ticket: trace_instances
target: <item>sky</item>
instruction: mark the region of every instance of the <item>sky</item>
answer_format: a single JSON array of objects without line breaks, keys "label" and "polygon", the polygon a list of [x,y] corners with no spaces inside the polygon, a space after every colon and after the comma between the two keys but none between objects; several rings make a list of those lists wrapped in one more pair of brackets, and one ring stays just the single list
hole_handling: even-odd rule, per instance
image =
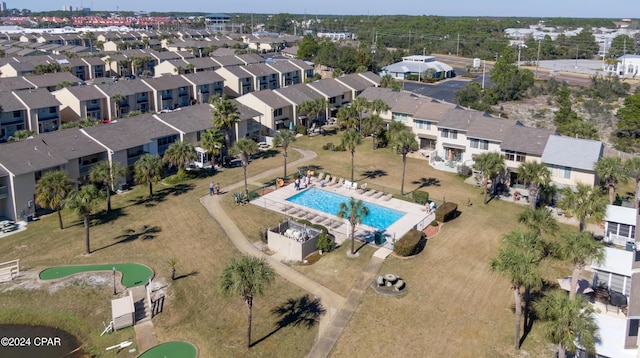
[{"label": "sky", "polygon": [[3,0],[9,8],[25,8],[35,11],[62,10],[64,4],[76,7],[89,7],[93,10],[152,11],[164,12],[173,11],[182,11],[216,13],[263,13],[270,14],[281,13],[304,14],[369,15],[383,15],[400,14],[454,16],[469,16],[566,17],[621,18],[638,15],[638,0],[613,0],[604,2],[600,0],[542,0],[528,1],[506,0],[375,0],[266,0],[191,0],[184,2],[165,0],[135,0],[131,1],[77,0]]}]

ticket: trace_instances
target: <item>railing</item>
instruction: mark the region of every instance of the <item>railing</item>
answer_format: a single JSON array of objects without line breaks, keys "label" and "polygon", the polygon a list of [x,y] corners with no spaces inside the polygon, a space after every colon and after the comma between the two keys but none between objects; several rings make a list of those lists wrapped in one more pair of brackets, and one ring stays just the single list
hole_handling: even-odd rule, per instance
[{"label": "railing", "polygon": [[171,93],[164,93],[161,95],[161,99],[164,100],[169,100],[173,98],[171,97],[173,97]]},{"label": "railing", "polygon": [[19,259],[0,263],[0,282],[7,282],[12,280],[19,275]]},{"label": "railing", "polygon": [[619,235],[611,233],[609,233],[609,234],[605,236],[605,242],[610,243],[617,246],[626,247],[627,242],[630,241],[634,241],[634,239]]}]

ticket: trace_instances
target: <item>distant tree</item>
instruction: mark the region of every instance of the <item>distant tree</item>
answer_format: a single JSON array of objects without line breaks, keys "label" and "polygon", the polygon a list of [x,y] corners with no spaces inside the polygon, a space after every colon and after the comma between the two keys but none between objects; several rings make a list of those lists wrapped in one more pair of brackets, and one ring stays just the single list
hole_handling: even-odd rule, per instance
[{"label": "distant tree", "polygon": [[273,138],[273,147],[282,146],[283,151],[284,165],[284,174],[283,174],[286,179],[287,175],[287,164],[288,148],[290,144],[296,140],[295,135],[290,131],[285,129],[280,131],[276,132]]},{"label": "distant tree", "polygon": [[111,100],[112,100],[115,106],[115,113],[114,118],[120,118],[121,116],[120,110],[122,103],[126,98],[125,96],[119,93],[116,93],[111,96]]},{"label": "distant tree", "polygon": [[298,48],[297,57],[302,60],[306,60],[308,61],[313,59],[317,55],[319,45],[316,39],[313,35],[305,35],[301,43]]},{"label": "distant tree", "polygon": [[91,254],[90,243],[90,217],[96,209],[102,197],[102,193],[94,184],[90,184],[71,191],[64,201],[64,206],[77,212],[83,219],[85,231],[85,245],[86,247],[85,254]]},{"label": "distant tree", "polygon": [[352,107],[356,110],[358,118],[358,130],[361,135],[362,133],[362,123],[365,111],[371,110],[371,104],[365,97],[359,96],[351,101],[350,107]]},{"label": "distant tree", "polygon": [[138,184],[149,184],[149,198],[152,198],[153,194],[153,185],[162,179],[164,169],[163,167],[162,158],[158,155],[152,155],[147,153],[141,156],[134,164],[134,181]]},{"label": "distant tree", "polygon": [[213,101],[214,109],[212,110],[213,118],[213,125],[214,127],[224,131],[225,135],[225,146],[230,149],[231,146],[231,132],[235,129],[236,125],[239,121],[239,115],[237,106],[229,100],[221,97],[213,97],[212,103]]},{"label": "distant tree", "polygon": [[488,180],[491,179],[495,183],[497,175],[505,171],[505,160],[504,156],[498,152],[486,152],[479,155],[475,158],[475,162],[473,166],[475,170],[482,172],[483,178],[483,187],[484,203],[487,204],[487,192]]},{"label": "distant tree", "polygon": [[626,183],[631,169],[629,166],[624,163],[620,157],[602,157],[595,163],[594,167],[598,176],[608,190],[609,204],[613,205],[615,201],[615,193],[618,183]]},{"label": "distant tree", "polygon": [[114,190],[114,184],[116,183],[117,179],[125,176],[127,172],[127,168],[125,168],[117,161],[110,162],[107,160],[103,160],[92,166],[89,172],[89,176],[90,180],[103,186],[106,192],[107,206],[107,212],[111,212],[111,191]]},{"label": "distant tree", "polygon": [[200,144],[203,149],[205,149],[210,156],[211,157],[212,165],[215,165],[215,158],[219,156],[224,145],[225,140],[224,135],[219,129],[215,128],[209,128],[202,133],[201,142]]},{"label": "distant tree", "polygon": [[617,35],[612,41],[610,47],[606,48],[609,55],[615,57],[619,57],[625,54],[636,54],[636,43],[635,39],[628,35]]},{"label": "distant tree", "polygon": [[355,165],[354,161],[355,153],[357,146],[360,145],[362,140],[359,134],[355,130],[351,129],[344,132],[342,139],[342,144],[350,154],[351,158],[351,181],[354,182],[354,171]]},{"label": "distant tree", "polygon": [[396,152],[401,154],[402,158],[403,165],[401,187],[401,195],[404,195],[404,182],[405,178],[406,162],[407,154],[418,150],[419,145],[415,138],[415,136],[412,131],[407,130],[403,130],[397,133],[396,133],[390,138],[392,146]]},{"label": "distant tree", "polygon": [[250,139],[240,139],[234,143],[230,150],[231,154],[240,158],[243,169],[245,192],[246,198],[249,198],[249,193],[247,179],[247,167],[249,164],[250,156],[257,153],[258,151],[256,142]]},{"label": "distant tree", "polygon": [[55,210],[57,213],[60,230],[64,229],[61,213],[61,209],[68,194],[72,191],[73,187],[70,176],[65,171],[59,170],[53,170],[45,173],[36,184],[35,201],[39,206]]},{"label": "distant tree", "polygon": [[380,83],[380,87],[393,89],[395,91],[400,91],[402,88],[402,84],[391,76],[391,75],[387,74],[383,76],[382,77]]},{"label": "distant tree", "polygon": [[491,72],[490,79],[493,84],[492,91],[495,96],[498,100],[505,101],[517,100],[525,97],[526,90],[534,84],[533,72],[525,69],[521,69],[515,64],[516,60],[515,50],[511,47],[506,47],[502,51]]},{"label": "distant tree", "polygon": [[618,109],[616,116],[620,119],[617,123],[617,131],[616,135],[617,139],[617,145],[622,147],[627,150],[631,149],[640,148],[640,92],[638,92],[625,98],[623,107]]},{"label": "distant tree", "polygon": [[185,168],[197,158],[197,154],[193,145],[186,141],[176,141],[170,145],[166,150],[163,157],[163,162],[168,163],[170,167],[173,166],[177,167],[178,171],[178,176],[182,178],[185,174]]}]

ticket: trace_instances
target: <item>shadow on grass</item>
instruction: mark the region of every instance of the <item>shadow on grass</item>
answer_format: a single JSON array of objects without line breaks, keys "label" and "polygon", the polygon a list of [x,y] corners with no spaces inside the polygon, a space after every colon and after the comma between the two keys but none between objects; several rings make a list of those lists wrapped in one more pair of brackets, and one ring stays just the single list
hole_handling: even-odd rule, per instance
[{"label": "shadow on grass", "polygon": [[369,170],[364,172],[363,175],[365,178],[372,179],[379,177],[387,176],[388,174],[386,171],[378,169],[374,170]]},{"label": "shadow on grass", "polygon": [[127,215],[123,212],[122,208],[112,208],[112,210],[108,212],[105,210],[95,214],[92,217],[92,225],[98,225],[107,223]]},{"label": "shadow on grass", "polygon": [[424,187],[436,186],[440,186],[440,182],[438,179],[434,178],[424,178],[424,177],[417,180],[410,182],[413,184],[418,186],[414,191]]},{"label": "shadow on grass", "polygon": [[310,329],[313,328],[316,323],[326,312],[317,297],[313,299],[307,294],[297,298],[290,298],[280,305],[272,310],[272,314],[280,318],[275,322],[276,328],[263,337],[252,343],[251,347],[255,346],[278,332],[279,330],[288,326],[299,327]]},{"label": "shadow on grass", "polygon": [[199,274],[199,272],[195,270],[189,273],[180,275],[175,277],[174,280],[174,281],[178,280],[191,276],[195,276]]},{"label": "shadow on grass", "polygon": [[274,149],[270,149],[260,152],[260,159],[265,159],[274,157],[279,154],[279,151]]},{"label": "shadow on grass", "polygon": [[143,196],[138,196],[134,199],[129,201],[135,205],[143,205],[146,207],[153,207],[158,202],[163,202],[167,197],[171,195],[176,196],[184,194],[195,188],[195,184],[190,184],[180,183],[167,188],[155,191],[151,198],[147,195]]},{"label": "shadow on grass", "polygon": [[161,232],[161,228],[157,226],[149,226],[145,225],[138,231],[131,229],[127,229],[124,234],[118,236],[113,239],[117,241],[92,251],[97,251],[108,248],[115,245],[134,241],[138,239],[147,240],[151,240],[155,238],[157,233]]}]

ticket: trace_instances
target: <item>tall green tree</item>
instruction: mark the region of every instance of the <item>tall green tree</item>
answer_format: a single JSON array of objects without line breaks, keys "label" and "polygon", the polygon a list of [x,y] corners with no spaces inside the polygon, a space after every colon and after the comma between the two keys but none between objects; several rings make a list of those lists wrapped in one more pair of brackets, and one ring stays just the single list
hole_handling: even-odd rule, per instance
[{"label": "tall green tree", "polygon": [[492,91],[497,99],[504,101],[518,100],[524,97],[528,88],[532,86],[534,82],[533,74],[530,70],[520,69],[515,63],[517,59],[515,50],[511,47],[505,47],[502,51],[492,70],[491,69],[490,80],[494,85]]},{"label": "tall green tree", "polygon": [[505,163],[505,156],[498,152],[484,152],[476,157],[473,166],[474,169],[481,172],[483,176],[483,187],[484,203],[487,204],[487,192],[488,180],[491,179],[495,184],[495,179],[498,175],[506,170]]},{"label": "tall green tree", "polygon": [[337,124],[344,128],[349,129],[354,129],[358,128],[359,119],[358,116],[358,111],[352,106],[342,106],[338,111],[336,116],[337,120]]},{"label": "tall green tree", "polygon": [[628,175],[630,174],[630,167],[624,163],[620,157],[602,157],[595,163],[594,167],[600,180],[606,187],[608,191],[609,204],[613,205],[615,201],[615,193],[618,183],[626,183],[628,179]]},{"label": "tall green tree", "polygon": [[386,88],[390,88],[395,91],[400,91],[402,88],[402,84],[390,75],[388,74],[381,76],[380,87]]},{"label": "tall green tree", "polygon": [[365,98],[361,96],[359,96],[354,99],[351,103],[350,107],[352,107],[356,110],[358,118],[358,130],[361,135],[362,133],[362,125],[364,114],[364,112],[370,109],[371,109],[371,103]]},{"label": "tall green tree", "polygon": [[119,93],[116,93],[111,96],[111,100],[113,101],[115,108],[115,114],[112,118],[121,118],[120,108],[121,108],[122,103],[126,98],[125,96]]},{"label": "tall green tree", "polygon": [[354,170],[355,166],[354,161],[355,153],[357,146],[361,144],[362,140],[359,134],[353,128],[344,132],[342,139],[342,146],[350,153],[351,157],[351,181],[354,182]]},{"label": "tall green tree", "polygon": [[361,224],[366,216],[369,214],[369,210],[367,206],[361,200],[357,200],[351,197],[348,203],[340,203],[340,207],[337,216],[340,218],[347,218],[350,224],[351,234],[350,232],[351,240],[351,254],[354,255],[355,253],[355,237],[356,225]]},{"label": "tall green tree", "polygon": [[276,132],[273,139],[273,143],[274,147],[282,146],[283,150],[284,166],[284,177],[287,178],[287,166],[288,148],[290,144],[296,140],[295,135],[291,131],[287,130],[281,130]]},{"label": "tall green tree", "polygon": [[253,140],[249,139],[240,139],[234,143],[230,150],[231,155],[238,156],[241,162],[243,169],[244,180],[245,192],[246,197],[249,198],[249,193],[247,179],[247,167],[249,163],[250,156],[258,152],[257,144]]},{"label": "tall green tree", "polygon": [[252,310],[255,297],[263,295],[267,285],[271,283],[275,280],[275,273],[272,267],[262,258],[245,255],[231,259],[222,271],[220,279],[220,287],[222,292],[234,295],[240,295],[246,304],[247,310],[247,318],[246,349],[250,348],[251,343]]},{"label": "tall green tree", "polygon": [[367,117],[363,121],[362,134],[366,136],[372,136],[372,148],[374,151],[377,147],[377,139],[384,133],[385,124],[381,117],[375,113]]},{"label": "tall green tree", "polygon": [[213,117],[213,123],[214,127],[223,130],[225,134],[225,146],[230,149],[231,146],[231,133],[235,128],[236,125],[239,121],[239,115],[237,106],[229,100],[222,97],[212,97],[214,108],[212,111]]},{"label": "tall green tree", "polygon": [[537,236],[541,236],[543,232],[552,235],[558,230],[558,223],[552,212],[546,208],[543,207],[539,208],[535,208],[528,206],[523,212],[518,215],[518,222],[524,224],[530,232]]},{"label": "tall green tree", "polygon": [[209,128],[202,133],[201,141],[200,146],[204,149],[209,153],[212,162],[212,166],[215,165],[215,158],[219,156],[223,147],[225,142],[224,135],[219,129],[215,128]]},{"label": "tall green tree", "polygon": [[538,195],[542,184],[549,181],[551,174],[549,170],[544,163],[533,161],[526,161],[519,166],[518,178],[524,181],[527,186],[529,193],[531,207],[535,209],[538,199]]},{"label": "tall green tree", "polygon": [[374,114],[381,115],[382,113],[387,111],[391,109],[391,108],[384,100],[380,99],[376,99],[371,102],[370,108],[373,112]]},{"label": "tall green tree", "polygon": [[570,187],[565,187],[560,190],[561,197],[557,203],[557,206],[566,211],[570,215],[575,216],[579,221],[579,232],[584,231],[587,217],[592,217],[596,222],[601,222],[606,214],[607,198],[598,187],[593,187],[583,183],[578,183],[575,190]]},{"label": "tall green tree", "polygon": [[618,109],[616,116],[620,119],[617,123],[616,142],[616,146],[627,151],[631,151],[640,148],[640,92],[638,92],[625,98],[623,107]]},{"label": "tall green tree", "polygon": [[622,56],[626,54],[636,54],[636,41],[631,36],[622,34],[617,36],[612,40],[611,45],[607,49],[608,54],[613,57],[618,57]]},{"label": "tall green tree", "polygon": [[85,247],[86,245],[85,254],[91,254],[90,243],[90,218],[91,216],[97,208],[102,198],[102,193],[94,184],[90,184],[71,191],[64,201],[64,206],[77,212],[83,219],[85,231]]},{"label": "tall green tree", "polygon": [[197,154],[193,145],[186,141],[176,141],[170,145],[166,150],[163,157],[163,163],[169,163],[169,166],[176,166],[178,169],[178,176],[185,176],[185,168],[192,162],[197,159]]},{"label": "tall green tree", "polygon": [[592,233],[588,232],[570,232],[563,235],[557,247],[557,256],[562,259],[572,261],[573,267],[571,286],[569,293],[570,298],[574,299],[576,295],[579,279],[583,269],[588,263],[595,262],[600,264],[604,261],[605,255],[605,250],[603,245],[594,238]]},{"label": "tall green tree", "polygon": [[391,137],[391,141],[392,147],[396,152],[401,154],[403,163],[401,187],[401,195],[404,195],[404,185],[406,166],[406,162],[407,154],[418,150],[419,145],[415,138],[415,136],[412,131],[406,130],[402,130]]},{"label": "tall green tree", "polygon": [[534,302],[534,308],[538,317],[545,321],[544,329],[545,335],[550,341],[558,346],[558,358],[566,358],[566,350],[576,355],[578,347],[582,349],[589,355],[596,354],[595,343],[598,339],[598,326],[593,315],[595,312],[592,305],[588,303],[585,299],[579,296],[574,299],[570,299],[566,293],[560,290],[554,290],[547,293],[541,300]]},{"label": "tall green tree", "polygon": [[64,229],[61,213],[64,201],[68,194],[72,191],[73,187],[70,176],[65,171],[59,170],[54,170],[45,173],[36,184],[35,201],[39,206],[49,208],[57,212],[60,230]]},{"label": "tall green tree", "polygon": [[107,212],[111,212],[111,192],[114,188],[113,187],[118,178],[126,176],[127,170],[118,162],[114,160],[111,164],[108,160],[104,160],[97,163],[90,169],[89,178],[93,183],[98,183],[104,187],[106,193],[107,203]]},{"label": "tall green tree", "polygon": [[490,266],[491,270],[505,276],[511,284],[511,289],[513,290],[515,305],[515,327],[514,346],[517,351],[520,347],[520,335],[522,312],[522,303],[521,286],[533,288],[542,286],[542,278],[539,271],[540,255],[533,250],[524,250],[503,240],[503,243],[499,249],[498,256],[490,261]]},{"label": "tall green tree", "polygon": [[152,198],[153,194],[153,185],[162,179],[164,169],[162,159],[159,155],[144,154],[134,163],[134,181],[138,184],[148,184],[149,188],[149,198]]}]

